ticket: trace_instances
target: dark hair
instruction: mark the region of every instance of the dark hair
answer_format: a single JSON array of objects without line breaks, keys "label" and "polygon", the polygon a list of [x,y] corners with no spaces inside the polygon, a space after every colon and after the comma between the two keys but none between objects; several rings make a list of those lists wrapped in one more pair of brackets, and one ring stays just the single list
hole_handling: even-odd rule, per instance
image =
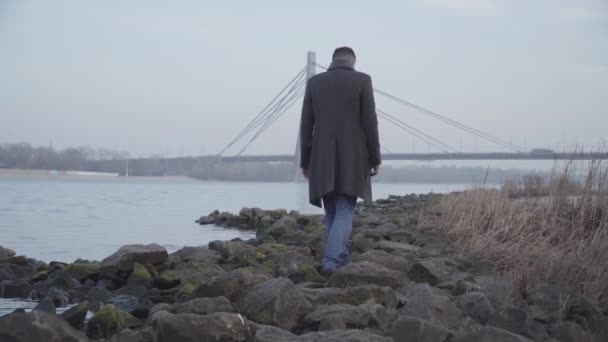
[{"label": "dark hair", "polygon": [[345,47],[339,47],[335,49],[333,55],[332,54],[332,59],[342,58],[346,57],[351,56],[356,59],[356,56],[354,51],[352,48],[344,46]]}]

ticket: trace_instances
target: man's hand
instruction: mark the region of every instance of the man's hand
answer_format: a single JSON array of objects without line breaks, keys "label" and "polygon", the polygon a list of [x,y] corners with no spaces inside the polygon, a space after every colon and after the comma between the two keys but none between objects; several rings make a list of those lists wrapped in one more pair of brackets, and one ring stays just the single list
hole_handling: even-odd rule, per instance
[{"label": "man's hand", "polygon": [[375,165],[377,166],[372,166],[370,172],[370,176],[375,176],[379,173],[380,165]]},{"label": "man's hand", "polygon": [[308,181],[310,176],[309,174],[309,170],[307,169],[302,169],[302,173],[304,177],[305,177]]}]

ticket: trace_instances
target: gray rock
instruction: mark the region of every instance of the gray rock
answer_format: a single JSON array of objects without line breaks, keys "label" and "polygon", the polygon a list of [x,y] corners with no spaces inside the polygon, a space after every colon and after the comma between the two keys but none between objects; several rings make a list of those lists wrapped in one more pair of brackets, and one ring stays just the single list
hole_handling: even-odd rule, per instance
[{"label": "gray rock", "polygon": [[36,305],[33,310],[36,311],[41,311],[50,314],[55,315],[56,313],[56,307],[52,300],[48,297]]},{"label": "gray rock", "polygon": [[211,216],[202,216],[197,220],[195,222],[201,225],[210,225],[215,223],[215,218]]},{"label": "gray rock", "polygon": [[182,303],[178,303],[173,305],[172,311],[178,314],[185,313],[189,313],[203,315],[209,314],[217,312],[226,312],[231,313],[235,311],[230,302],[226,297],[211,297],[207,298],[199,298],[195,299]]},{"label": "gray rock", "polygon": [[148,307],[140,302],[136,297],[125,295],[115,295],[110,298],[107,302],[113,305],[115,309],[129,314],[137,318],[144,319],[148,317],[150,311]]},{"label": "gray rock", "polygon": [[12,257],[15,256],[15,252],[13,250],[0,246],[0,261],[3,261]]},{"label": "gray rock", "polygon": [[210,342],[214,341],[231,342],[243,342],[249,340],[251,333],[248,321],[242,315],[231,313],[216,313],[207,315],[185,314],[180,314],[176,315],[164,312],[158,312],[154,317],[152,325],[159,342]]},{"label": "gray rock", "polygon": [[394,289],[403,286],[408,283],[408,280],[404,273],[392,270],[377,264],[365,261],[361,261],[348,264],[336,270],[328,280],[328,285],[336,287],[352,287],[366,285],[388,286]]},{"label": "gray rock", "polygon": [[207,246],[189,247],[187,246],[170,255],[170,259],[171,259],[177,262],[201,261],[213,263],[218,263],[222,256],[217,251],[211,250]]},{"label": "gray rock", "polygon": [[108,301],[112,296],[111,292],[105,289],[97,287],[94,287],[90,289],[86,295],[88,301],[93,302],[98,301],[104,303]]},{"label": "gray rock", "polygon": [[376,244],[376,249],[382,250],[391,253],[396,253],[404,255],[415,254],[419,253],[421,248],[419,247],[404,243],[395,242],[391,241],[383,240]]},{"label": "gray rock", "polygon": [[193,297],[212,297],[225,296],[229,298],[239,290],[247,288],[271,278],[272,275],[262,270],[259,270],[252,267],[248,267],[244,268],[241,268],[228,272],[217,275],[210,280],[198,286],[193,292]]},{"label": "gray rock", "polygon": [[351,328],[352,329],[361,329],[367,327],[370,321],[371,317],[369,312],[361,308],[347,304],[333,304],[335,305],[321,306],[306,316],[304,321],[307,326],[311,327],[311,330],[335,330]]},{"label": "gray rock", "polygon": [[370,250],[362,254],[353,254],[353,262],[366,261],[381,265],[389,269],[400,272],[407,273],[413,264],[412,259],[406,257],[393,254],[387,252],[382,250]]},{"label": "gray rock", "polygon": [[461,311],[466,315],[470,316],[476,321],[482,324],[486,323],[494,311],[495,310],[493,306],[483,293],[479,292],[469,292],[457,297],[456,302]]},{"label": "gray rock", "polygon": [[455,268],[449,264],[449,259],[441,257],[435,257],[433,258],[425,259],[415,263],[411,268],[407,274],[411,280],[420,283],[428,283],[433,286],[434,286],[440,283],[449,281],[455,270]]},{"label": "gray rock", "polygon": [[272,324],[286,330],[291,330],[298,326],[301,321],[312,309],[312,305],[293,284],[290,280],[283,278],[273,278],[242,291],[233,301],[236,308],[249,319],[261,324]]},{"label": "gray rock", "polygon": [[32,313],[26,314],[11,314],[0,317],[0,340],[10,342],[31,342],[35,341],[56,342],[87,342],[90,340],[80,332],[75,330],[55,315],[51,315],[40,311],[33,311]]},{"label": "gray rock", "polygon": [[153,279],[152,276],[146,267],[140,263],[134,262],[133,265],[133,270],[129,276],[127,282],[128,286],[142,286],[148,288],[152,287],[152,283]]},{"label": "gray rock", "polygon": [[0,283],[0,296],[6,298],[28,298],[31,292],[34,290],[30,284],[26,280],[22,279],[16,280],[6,280]]},{"label": "gray rock", "polygon": [[574,322],[570,321],[566,321],[557,324],[550,329],[550,335],[554,338],[560,341],[565,342],[593,342],[593,339],[581,326]]},{"label": "gray rock", "polygon": [[68,293],[67,292],[63,290],[57,289],[53,287],[49,292],[46,298],[51,300],[53,302],[56,307],[63,307],[67,306],[70,302],[70,298]]},{"label": "gray rock", "polygon": [[88,301],[78,304],[63,312],[60,316],[61,318],[74,328],[79,330],[83,328],[85,320],[88,311],[89,305]]},{"label": "gray rock", "polygon": [[412,284],[397,291],[405,296],[405,305],[397,311],[399,316],[408,316],[420,319],[451,330],[457,326],[462,314],[456,305],[449,296],[445,295],[441,291],[431,287],[427,284]]},{"label": "gray rock", "polygon": [[418,318],[404,315],[400,315],[392,324],[388,332],[388,336],[392,337],[394,341],[405,342],[441,342],[446,341],[451,336],[451,332],[446,328]]},{"label": "gray rock", "polygon": [[332,342],[393,342],[393,339],[386,337],[377,335],[364,330],[337,330],[321,332],[312,332],[298,336],[281,329],[272,326],[262,325],[257,331],[255,335],[254,342]]},{"label": "gray rock", "polygon": [[526,291],[528,304],[532,304],[541,308],[552,320],[556,321],[576,319],[596,319],[602,317],[602,313],[588,301],[572,289],[556,286],[543,286]]},{"label": "gray rock", "polygon": [[352,239],[352,243],[353,251],[357,252],[362,253],[372,250],[374,247],[374,242],[371,240],[365,237],[363,233],[357,233],[353,235]]},{"label": "gray rock", "polygon": [[102,270],[105,269],[113,270],[115,268],[120,271],[132,271],[134,263],[157,265],[166,262],[168,259],[168,254],[165,248],[157,244],[150,244],[146,245],[138,244],[128,245],[122,246],[119,250],[102,261]]},{"label": "gray rock", "polygon": [[293,234],[297,228],[297,221],[293,217],[287,216],[283,216],[277,221],[272,224],[272,225],[265,229],[259,226],[256,232],[256,239],[260,240],[267,237],[271,237],[276,240],[282,236],[286,235]]},{"label": "gray rock", "polygon": [[158,303],[152,307],[149,314],[148,318],[149,322],[155,314],[159,312],[166,312],[171,313],[173,310],[173,305],[166,303]]},{"label": "gray rock", "polygon": [[456,342],[522,342],[533,342],[533,340],[520,335],[514,334],[508,331],[501,329],[489,326],[485,326],[480,328],[469,331],[463,333],[458,335],[454,340]]},{"label": "gray rock", "polygon": [[219,252],[223,259],[227,262],[236,264],[243,263],[247,263],[249,259],[255,259],[255,248],[252,246],[241,241],[211,241],[209,244],[209,249]]},{"label": "gray rock", "polygon": [[513,285],[504,279],[498,276],[478,276],[473,279],[480,287],[480,291],[488,298],[494,307],[499,307],[508,304],[519,306],[523,305],[525,303],[519,291],[514,288]]},{"label": "gray rock", "polygon": [[300,289],[301,293],[315,306],[337,304],[342,303],[357,306],[366,303],[376,303],[381,305],[390,310],[397,307],[398,301],[394,291],[389,287],[383,287],[372,285],[361,286],[345,288],[320,288],[316,289],[304,288]]},{"label": "gray rock", "polygon": [[548,336],[542,326],[529,317],[525,310],[511,305],[505,305],[494,312],[487,321],[487,325],[506,330],[516,334],[526,336],[536,340],[548,339]]},{"label": "gray rock", "polygon": [[129,285],[119,289],[114,292],[115,295],[122,295],[131,296],[136,298],[139,299],[146,296],[149,292],[150,291],[147,287],[139,285]]},{"label": "gray rock", "polygon": [[100,310],[96,312],[86,325],[85,331],[88,337],[93,339],[108,338],[127,328],[132,327],[135,323],[135,318],[130,314],[117,310],[111,305],[106,305]]}]

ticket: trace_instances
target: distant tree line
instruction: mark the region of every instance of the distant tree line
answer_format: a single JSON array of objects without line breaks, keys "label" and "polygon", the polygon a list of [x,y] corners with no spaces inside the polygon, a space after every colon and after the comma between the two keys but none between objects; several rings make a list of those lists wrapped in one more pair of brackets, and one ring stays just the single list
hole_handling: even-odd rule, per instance
[{"label": "distant tree line", "polygon": [[15,144],[6,144],[0,145],[0,168],[25,169],[52,170],[86,170],[91,167],[91,161],[110,160],[123,159],[128,157],[129,153],[102,148],[91,148],[85,147],[69,148],[57,150],[52,147],[34,147],[26,143],[19,143]]}]

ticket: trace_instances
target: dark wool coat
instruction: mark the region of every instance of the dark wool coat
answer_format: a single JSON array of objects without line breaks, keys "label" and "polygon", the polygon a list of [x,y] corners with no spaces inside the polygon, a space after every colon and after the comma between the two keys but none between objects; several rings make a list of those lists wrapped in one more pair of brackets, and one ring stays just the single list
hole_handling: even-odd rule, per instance
[{"label": "dark wool coat", "polygon": [[332,192],[355,196],[363,199],[367,202],[371,201],[370,168],[381,163],[378,127],[371,76],[355,71],[351,64],[346,61],[337,60],[333,62],[328,71],[317,75],[308,80],[303,104],[300,133],[301,141],[301,158],[300,167],[309,171],[309,203],[320,207],[323,196]]}]

